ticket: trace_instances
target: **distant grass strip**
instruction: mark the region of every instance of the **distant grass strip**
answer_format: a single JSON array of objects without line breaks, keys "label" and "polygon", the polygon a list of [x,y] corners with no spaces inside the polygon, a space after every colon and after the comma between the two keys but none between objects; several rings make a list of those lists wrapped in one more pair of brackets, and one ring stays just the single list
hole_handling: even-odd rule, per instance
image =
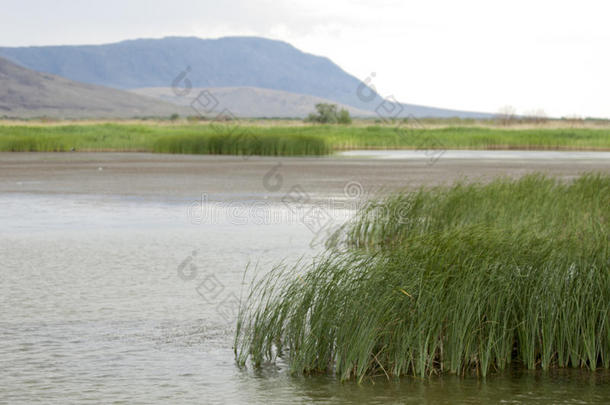
[{"label": "distant grass strip", "polygon": [[[27,152],[63,152],[72,150],[81,151],[152,151],[153,141],[164,135],[164,128],[160,126],[131,124],[132,125],[107,123],[109,124],[75,125],[23,126],[0,126],[0,151]],[[171,131],[184,131],[184,129],[177,128]]]},{"label": "distant grass strip", "polygon": [[30,152],[95,151],[181,153],[219,154],[292,155],[322,155],[341,150],[360,149],[516,149],[549,150],[610,150],[610,130],[585,128],[565,129],[506,129],[475,127],[415,128],[404,125],[399,130],[385,126],[372,126],[366,127],[321,125],[299,126],[248,126],[230,123],[157,125],[153,123],[116,123],[34,126],[22,125],[14,126],[0,125],[0,151]]},{"label": "distant grass strip", "polygon": [[395,128],[375,126],[359,128],[339,128],[329,133],[330,141],[335,150],[368,149],[486,149],[551,150],[610,150],[610,130],[604,129],[585,129],[581,128],[569,129],[505,129],[477,127],[414,128],[406,125]]},{"label": "distant grass strip", "polygon": [[279,266],[253,286],[240,311],[235,340],[237,363],[259,366],[280,356],[287,360],[293,373],[335,373],[341,378],[362,380],[368,376],[428,375],[446,373],[483,375],[510,367],[540,368],[573,367],[593,369],[610,367],[610,176],[586,175],[568,184],[533,174],[518,180],[498,180],[488,184],[463,184],[394,195],[368,205],[330,241],[329,251],[306,266]]}]

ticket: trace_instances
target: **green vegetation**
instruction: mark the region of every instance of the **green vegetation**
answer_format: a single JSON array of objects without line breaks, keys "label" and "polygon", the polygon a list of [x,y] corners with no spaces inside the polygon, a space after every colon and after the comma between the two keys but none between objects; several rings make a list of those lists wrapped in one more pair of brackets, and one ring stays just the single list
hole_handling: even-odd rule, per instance
[{"label": "green vegetation", "polygon": [[[241,125],[233,122],[219,123],[175,122],[167,121],[163,123],[104,123],[59,125],[55,124],[37,125],[0,125],[0,151],[68,151],[74,149],[78,151],[135,151],[179,153],[212,153],[287,154],[291,155],[328,154],[338,150],[363,149],[524,149],[610,150],[610,129],[574,128],[551,129],[547,128],[531,129],[501,129],[490,127],[464,127],[424,128],[406,123],[398,127],[380,126],[296,125]],[[217,142],[224,143],[222,147],[209,146]],[[253,137],[261,141],[261,146],[252,142]]]},{"label": "green vegetation", "polygon": [[488,184],[457,184],[448,188],[422,189],[416,192],[398,194],[368,204],[328,242],[328,251],[307,266],[279,266],[252,286],[251,294],[242,302],[235,339],[236,359],[242,366],[250,360],[256,367],[279,356],[286,359],[294,373],[335,373],[343,379],[373,376],[427,375],[446,373],[483,375],[510,367],[542,368],[575,367],[592,369],[610,367],[610,254],[609,233],[610,207],[610,176],[588,174],[568,184],[534,174],[518,180],[501,179]]},{"label": "green vegetation", "polygon": [[[157,138],[163,135],[163,126],[156,125],[103,123],[105,124],[77,125],[54,125],[34,126],[30,125],[16,126],[0,126],[0,150],[4,151],[27,152],[52,152],[69,151],[73,148],[80,151],[152,151],[152,143]],[[177,131],[181,131],[178,126]]]},{"label": "green vegetation", "polygon": [[362,149],[398,149],[403,148],[426,149],[577,149],[610,149],[610,130],[604,129],[503,129],[479,127],[451,127],[426,129],[420,126],[411,126],[406,124],[398,127],[372,126],[360,128],[331,129],[328,136],[333,148],[337,150]]},{"label": "green vegetation", "polygon": [[255,155],[278,156],[319,155],[326,155],[332,152],[324,138],[299,134],[291,136],[285,136],[264,133],[255,135],[247,132],[236,131],[235,133],[219,133],[175,135],[161,137],[153,144],[153,151],[162,153],[199,154],[232,155]]},{"label": "green vegetation", "polygon": [[310,113],[304,122],[309,122],[327,124],[351,124],[352,120],[348,110],[345,109],[337,110],[337,105],[333,104],[319,103],[315,105],[317,113]]},{"label": "green vegetation", "polygon": [[348,110],[344,109],[341,109],[338,114],[337,121],[340,125],[341,124],[347,125],[352,123],[352,120]]}]

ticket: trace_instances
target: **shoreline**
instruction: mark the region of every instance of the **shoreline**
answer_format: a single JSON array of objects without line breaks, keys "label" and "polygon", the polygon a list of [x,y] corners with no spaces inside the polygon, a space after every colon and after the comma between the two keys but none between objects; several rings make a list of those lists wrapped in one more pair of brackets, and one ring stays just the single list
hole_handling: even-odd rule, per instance
[{"label": "shoreline", "polygon": [[395,126],[381,125],[355,126],[327,125],[252,125],[240,122],[186,124],[182,123],[126,123],[111,122],[73,125],[22,125],[14,126],[0,125],[0,151],[13,152],[66,152],[70,151],[143,152],[187,154],[291,156],[331,156],[338,152],[349,150],[536,150],[577,151],[610,151],[610,130],[606,128],[577,127],[557,128],[546,127],[520,128],[461,126],[427,126],[417,122],[399,122]]},{"label": "shoreline", "polygon": [[221,155],[188,155],[137,153],[76,152],[70,153],[37,152],[0,152],[0,193],[81,194],[144,196],[151,198],[200,198],[202,193],[238,200],[280,200],[294,187],[301,187],[314,200],[322,198],[344,196],[347,183],[357,183],[363,192],[371,195],[384,194],[398,190],[447,184],[460,180],[487,182],[498,177],[520,177],[528,173],[537,172],[565,179],[571,179],[585,172],[597,172],[610,173],[610,161],[603,159],[490,159],[464,158],[458,159],[442,156],[432,164],[426,159],[377,159],[354,157],[244,157]]}]

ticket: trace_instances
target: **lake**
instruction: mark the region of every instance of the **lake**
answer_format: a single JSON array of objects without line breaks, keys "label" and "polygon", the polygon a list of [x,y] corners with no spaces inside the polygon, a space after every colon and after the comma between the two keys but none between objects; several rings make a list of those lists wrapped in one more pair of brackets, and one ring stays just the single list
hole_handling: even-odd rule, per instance
[{"label": "lake", "polygon": [[[235,366],[232,348],[235,315],[240,295],[247,290],[248,281],[269,271],[275,263],[306,261],[322,249],[323,236],[349,218],[381,174],[371,171],[371,158],[295,159],[254,158],[248,161],[202,157],[104,154],[4,154],[0,156],[0,256],[2,282],[0,286],[0,403],[237,403],[428,403],[607,404],[610,399],[610,373],[563,370],[546,373],[515,370],[483,379],[446,376],[427,379],[404,378],[399,381],[369,380],[361,384],[341,383],[331,376],[291,377],[282,362],[260,370],[240,369]],[[449,154],[431,168],[422,160],[419,167],[385,162],[388,184],[404,187],[425,182],[427,170],[436,178],[456,167],[473,176],[486,166],[482,156],[463,158],[463,163],[451,163]],[[608,160],[573,160],[570,156],[556,171],[567,178],[590,167],[610,171]],[[264,182],[264,176],[280,162],[283,184]],[[537,158],[521,157],[529,171],[537,167]],[[321,223],[306,220],[315,208]],[[324,170],[302,169],[307,166],[324,165]],[[209,165],[224,168],[223,172],[210,172]],[[28,160],[28,170],[17,171]],[[238,171],[250,166],[248,176]]]}]

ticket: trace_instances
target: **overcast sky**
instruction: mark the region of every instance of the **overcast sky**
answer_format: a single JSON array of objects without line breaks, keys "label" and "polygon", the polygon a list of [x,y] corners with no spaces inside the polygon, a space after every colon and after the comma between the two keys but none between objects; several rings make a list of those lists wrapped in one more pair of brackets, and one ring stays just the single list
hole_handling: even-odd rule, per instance
[{"label": "overcast sky", "polygon": [[448,108],[494,112],[504,105],[514,105],[520,113],[541,108],[553,116],[569,115],[610,117],[610,1],[513,0],[509,1],[469,0],[456,1],[330,0],[214,0],[109,0],[99,1],[53,0],[0,1],[0,46],[15,46],[70,44],[97,44],[137,38],[158,38],[166,36],[195,36],[206,38],[240,35],[251,35],[283,40],[306,52],[326,56],[361,80],[374,73],[373,84],[383,96],[394,95],[399,101]]}]

